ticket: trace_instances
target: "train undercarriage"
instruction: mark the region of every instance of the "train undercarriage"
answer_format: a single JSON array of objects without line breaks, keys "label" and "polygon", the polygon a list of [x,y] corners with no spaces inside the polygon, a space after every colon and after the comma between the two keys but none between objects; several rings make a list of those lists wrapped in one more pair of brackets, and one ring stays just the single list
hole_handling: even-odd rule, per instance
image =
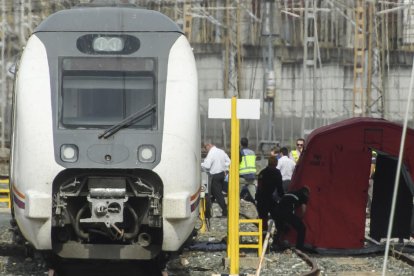
[{"label": "train undercarriage", "polygon": [[54,253],[64,258],[97,259],[138,259],[142,260],[155,258],[161,252],[162,240],[162,208],[161,204],[162,188],[161,180],[152,172],[143,170],[136,170],[132,172],[118,171],[109,172],[93,171],[84,172],[81,170],[71,171],[69,170],[58,176],[54,182],[52,218],[52,243]]}]

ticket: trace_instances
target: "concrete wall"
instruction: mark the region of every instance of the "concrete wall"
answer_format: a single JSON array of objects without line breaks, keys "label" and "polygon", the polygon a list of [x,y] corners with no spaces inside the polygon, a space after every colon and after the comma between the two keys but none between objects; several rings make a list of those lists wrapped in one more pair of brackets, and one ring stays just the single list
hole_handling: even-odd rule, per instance
[{"label": "concrete wall", "polygon": [[[284,145],[292,145],[295,139],[301,136],[302,112],[304,112],[304,123],[305,135],[315,128],[353,116],[353,93],[354,77],[352,64],[341,64],[337,61],[324,63],[322,67],[313,74],[313,70],[307,69],[305,82],[303,82],[303,66],[302,62],[290,63],[283,63],[276,57],[274,61],[276,74],[276,94],[272,110],[268,110],[268,103],[263,101],[264,71],[263,63],[261,57],[251,58],[245,57],[242,66],[242,86],[240,91],[239,98],[261,98],[261,121],[245,120],[240,123],[240,135],[248,137],[253,144],[258,145],[261,140],[268,140],[269,136],[268,129],[272,127],[271,139],[280,141]],[[230,120],[207,119],[208,98],[225,98],[223,88],[223,61],[222,54],[218,52],[215,54],[196,54],[196,59],[199,77],[199,84],[201,112],[202,138],[210,138],[218,145],[228,148],[230,137]],[[376,88],[382,81],[374,71],[373,79],[374,85],[372,89],[370,115],[372,117],[383,117],[392,121],[402,122],[405,113],[411,74],[411,65],[409,66],[395,66],[387,69],[384,80],[385,88],[383,93],[384,99],[384,107],[381,106],[381,94]],[[413,104],[411,103],[409,127],[414,127],[414,121]],[[305,109],[302,108],[303,96],[303,88],[305,96]],[[380,111],[384,108],[384,112]]]}]

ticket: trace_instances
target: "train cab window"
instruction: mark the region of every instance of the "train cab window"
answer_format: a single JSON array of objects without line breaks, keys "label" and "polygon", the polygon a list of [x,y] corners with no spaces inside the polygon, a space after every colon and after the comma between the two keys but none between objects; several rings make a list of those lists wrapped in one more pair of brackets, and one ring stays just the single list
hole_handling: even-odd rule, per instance
[{"label": "train cab window", "polygon": [[[138,71],[130,70],[131,68],[119,66],[122,70],[115,70],[114,66],[106,67],[103,71],[102,66],[97,70],[91,70],[90,64],[81,68],[87,70],[79,70],[78,66],[74,66],[74,70],[66,70],[64,65],[62,72],[61,99],[61,119],[60,126],[66,128],[104,128],[116,124],[137,111],[149,105],[154,104],[156,99],[155,78],[153,72],[143,70]],[[131,127],[148,129],[155,127],[155,111],[136,121]]]}]

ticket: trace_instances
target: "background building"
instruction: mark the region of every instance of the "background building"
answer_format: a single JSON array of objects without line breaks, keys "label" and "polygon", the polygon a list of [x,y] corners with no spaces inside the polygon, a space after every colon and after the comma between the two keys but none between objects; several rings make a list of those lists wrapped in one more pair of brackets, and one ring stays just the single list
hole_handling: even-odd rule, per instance
[{"label": "background building", "polygon": [[[230,122],[225,120],[211,120],[207,118],[208,98],[228,98],[234,95],[240,98],[261,98],[262,117],[260,121],[241,121],[241,135],[248,137],[256,148],[264,141],[278,141],[284,145],[291,145],[296,138],[305,136],[315,128],[350,117],[363,116],[383,118],[401,123],[404,115],[413,62],[414,24],[414,6],[412,0],[370,1],[366,0],[207,0],[131,0],[118,2],[130,3],[162,12],[168,16],[183,28],[195,52],[198,71],[201,112],[202,138],[210,138],[218,145],[229,148],[230,136]],[[10,105],[12,97],[13,75],[17,61],[29,35],[40,22],[51,13],[90,1],[1,0],[0,64],[0,150],[1,156],[7,159],[10,136]],[[414,127],[413,103],[411,106],[409,127]]]}]

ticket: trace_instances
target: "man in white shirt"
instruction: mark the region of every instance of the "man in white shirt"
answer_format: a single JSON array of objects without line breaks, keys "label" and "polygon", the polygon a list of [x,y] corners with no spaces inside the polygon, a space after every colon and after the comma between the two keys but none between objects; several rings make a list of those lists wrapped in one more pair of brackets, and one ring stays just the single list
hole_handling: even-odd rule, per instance
[{"label": "man in white shirt", "polygon": [[210,142],[205,142],[204,147],[208,153],[201,166],[205,170],[209,172],[211,179],[211,194],[216,200],[222,210],[222,217],[227,216],[227,206],[222,192],[225,184],[224,180],[230,164],[230,159],[226,153],[221,149],[218,148]]},{"label": "man in white shirt", "polygon": [[287,189],[291,181],[291,180],[296,163],[291,159],[288,156],[289,153],[287,148],[283,146],[280,150],[280,154],[281,156],[278,161],[278,164],[276,168],[280,170],[282,176],[283,188],[286,193]]}]

